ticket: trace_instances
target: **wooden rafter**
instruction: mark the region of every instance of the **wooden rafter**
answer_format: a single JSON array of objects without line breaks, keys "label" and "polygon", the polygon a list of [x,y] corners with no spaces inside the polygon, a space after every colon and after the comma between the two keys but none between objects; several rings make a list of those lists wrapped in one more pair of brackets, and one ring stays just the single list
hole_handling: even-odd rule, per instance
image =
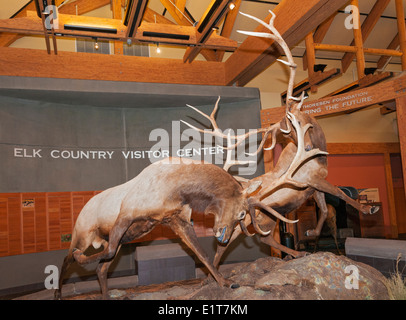
[{"label": "wooden rafter", "polygon": [[205,44],[214,31],[214,28],[218,27],[221,21],[230,9],[229,6],[231,0],[212,0],[212,2],[204,15],[197,25],[196,27],[197,31],[197,41],[199,45],[192,47],[188,47],[183,58],[183,62],[192,62],[197,56],[200,52],[203,44]]},{"label": "wooden rafter", "polygon": [[[183,13],[184,14],[180,14],[179,10],[180,9],[173,5],[177,5],[171,0],[172,1],[166,0],[160,0],[161,2],[169,13],[171,15],[178,25],[188,26],[192,26],[194,21],[193,17],[191,17],[189,13],[186,9],[186,7],[184,8]],[[217,61],[217,53],[212,50],[206,49],[202,49],[200,52],[204,58],[208,61]]]},{"label": "wooden rafter", "polygon": [[128,5],[125,16],[125,20],[124,24],[127,26],[126,34],[126,38],[134,38],[137,33],[137,31],[141,24],[143,19],[144,14],[148,1],[149,0],[131,0]]},{"label": "wooden rafter", "polygon": [[[122,6],[122,0],[112,0],[111,4],[112,4],[113,19],[117,19],[121,20],[122,18],[122,14],[121,10]],[[114,44],[114,54],[118,55],[123,54],[123,42],[121,41],[115,41]]]},{"label": "wooden rafter", "polygon": [[400,49],[403,54],[401,58],[402,66],[402,70],[406,70],[406,35],[405,16],[403,2],[402,0],[395,0],[397,17],[398,32]]},{"label": "wooden rafter", "polygon": [[[377,0],[375,4],[366,18],[362,24],[360,34],[357,33],[357,39],[363,42],[367,39],[382,14],[391,0]],[[351,52],[346,52],[342,59],[342,66],[343,72],[346,72],[348,68],[352,62],[356,54]],[[355,46],[355,41],[354,39],[350,46]],[[354,29],[354,31],[358,29]]]},{"label": "wooden rafter", "polygon": [[[229,12],[226,16],[222,29],[221,34],[219,35],[229,38],[231,35],[236,19],[238,15],[242,0],[236,0],[234,3],[235,6],[233,10],[229,11]],[[225,51],[218,51],[217,54],[217,61],[222,61]]]},{"label": "wooden rafter", "polygon": [[[334,13],[341,7],[347,3],[347,0],[312,0],[294,1],[284,0],[275,7],[274,12],[276,16],[274,25],[290,47],[294,46],[310,32]],[[243,86],[249,82],[276,61],[280,54],[279,50],[273,46],[273,41],[267,39],[252,37],[248,37],[231,56],[226,60],[226,80],[229,85],[236,84]],[[260,26],[255,29],[256,32],[268,32],[264,27]],[[269,15],[263,20],[268,23],[272,15]]]},{"label": "wooden rafter", "polygon": [[[390,60],[392,56],[388,55],[384,55],[378,60],[377,64],[377,68],[379,69],[383,69],[387,64]],[[389,50],[397,50],[397,49],[399,46],[399,36],[397,33],[396,35],[387,48]]]},{"label": "wooden rafter", "polygon": [[[123,25],[122,21],[117,19],[110,19],[82,16],[76,16],[59,14],[58,18],[59,22],[58,34],[63,36],[76,37],[86,37],[118,41],[126,41],[126,33],[127,27]],[[153,42],[170,43],[180,45],[198,45],[196,29],[190,25],[190,27],[174,25],[163,25],[152,23],[143,22],[134,38],[135,41]],[[28,12],[26,18],[21,18],[0,20],[0,31],[39,35],[43,34],[43,25],[34,12]],[[238,45],[235,41],[213,34],[204,45],[208,48],[213,49],[218,49],[234,51]],[[109,32],[101,32],[96,29],[102,25]],[[80,30],[81,26],[85,26],[88,28],[96,28],[91,30]],[[79,27],[73,29],[72,26]]]},{"label": "wooden rafter", "polygon": [[[322,42],[334,19],[338,12],[335,12],[327,19],[318,26],[316,30],[313,34],[313,43],[320,43]],[[303,69],[307,71],[308,66],[307,64],[308,60],[307,53],[307,43],[306,46],[306,51],[304,52],[303,59]]]},{"label": "wooden rafter", "polygon": [[[81,15],[99,8],[109,4],[111,0],[76,0],[76,1],[65,4],[59,9],[59,13],[66,14],[75,14]],[[6,47],[9,46],[25,34],[7,33],[0,33],[0,47],[2,46]],[[28,11],[35,11],[35,6],[34,2],[32,2],[25,7],[12,19],[26,17]],[[62,4],[62,0],[57,0],[56,5]]]}]

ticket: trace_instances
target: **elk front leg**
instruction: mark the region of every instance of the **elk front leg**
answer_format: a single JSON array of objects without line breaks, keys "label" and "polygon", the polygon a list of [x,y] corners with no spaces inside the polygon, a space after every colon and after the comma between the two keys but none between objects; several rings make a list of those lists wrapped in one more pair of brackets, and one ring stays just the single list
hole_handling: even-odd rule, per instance
[{"label": "elk front leg", "polygon": [[216,280],[221,286],[229,286],[232,284],[226,280],[214,266],[214,265],[210,263],[208,255],[204,251],[198,241],[197,237],[191,224],[179,217],[175,217],[170,221],[169,225],[171,228],[181,239],[197,256],[201,262],[205,265]]},{"label": "elk front leg", "polygon": [[313,188],[324,193],[329,193],[339,198],[358,210],[365,214],[372,214],[376,213],[380,208],[376,206],[364,205],[356,201],[348,196],[341,190],[337,187],[332,185],[327,181],[323,179],[319,178],[309,182],[308,185]]}]

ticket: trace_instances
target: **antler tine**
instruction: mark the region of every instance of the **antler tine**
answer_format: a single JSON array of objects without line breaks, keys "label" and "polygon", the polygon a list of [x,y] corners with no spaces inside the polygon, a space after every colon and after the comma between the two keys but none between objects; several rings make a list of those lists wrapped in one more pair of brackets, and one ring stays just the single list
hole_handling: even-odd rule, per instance
[{"label": "antler tine", "polygon": [[[213,131],[203,130],[198,128],[183,120],[179,120],[189,127],[199,132],[204,133],[210,134],[220,138],[227,139],[227,147],[219,146],[221,148],[227,150],[227,154],[226,161],[223,168],[227,171],[231,166],[240,165],[252,163],[256,161],[241,161],[231,160],[232,153],[231,151],[238,147],[245,140],[252,135],[260,133],[265,133],[260,145],[255,153],[247,153],[245,154],[251,156],[257,155],[263,146],[266,139],[273,127],[269,128],[261,128],[253,130],[241,135],[231,135],[231,133],[225,134],[220,130],[216,122],[215,117],[219,105],[220,95],[217,100],[214,108],[210,115],[210,116],[204,113],[195,107],[188,104],[185,105],[202,115],[209,120],[213,128]],[[232,144],[232,139],[237,141]],[[272,136],[276,136],[275,132]],[[273,147],[275,144],[273,142]]]},{"label": "antler tine", "polygon": [[[248,160],[243,161],[237,160],[233,160],[232,157],[232,149],[228,149],[227,151],[226,160],[223,167],[224,170],[227,171],[233,166],[236,165],[243,165],[245,164],[256,163],[256,161]],[[227,145],[229,146],[231,143],[231,138],[230,131],[227,136]]]},{"label": "antler tine", "polygon": [[289,110],[289,106],[293,97],[293,88],[297,65],[294,61],[292,54],[289,47],[273,24],[277,15],[270,10],[271,17],[269,23],[267,23],[251,15],[240,12],[243,15],[257,22],[272,32],[273,34],[266,33],[262,32],[252,32],[238,31],[238,32],[252,36],[255,36],[269,38],[275,40],[280,46],[284,52],[286,56],[288,61],[277,59],[279,61],[289,66],[290,68],[290,75],[288,85],[286,107],[287,111]]}]

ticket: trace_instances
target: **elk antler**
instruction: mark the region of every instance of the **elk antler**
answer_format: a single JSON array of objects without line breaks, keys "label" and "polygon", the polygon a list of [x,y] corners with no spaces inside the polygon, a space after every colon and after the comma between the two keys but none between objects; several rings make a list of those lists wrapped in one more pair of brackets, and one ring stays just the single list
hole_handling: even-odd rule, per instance
[{"label": "elk antler", "polygon": [[297,151],[295,156],[288,168],[281,176],[270,185],[263,189],[261,193],[265,196],[278,187],[285,184],[289,184],[294,186],[298,188],[304,188],[308,187],[308,183],[302,183],[294,180],[293,177],[296,172],[299,168],[301,166],[310,159],[316,156],[321,155],[327,155],[328,153],[317,148],[309,151],[305,150],[304,136],[308,129],[312,127],[312,124],[308,123],[302,127],[300,123],[292,113],[288,112],[287,117],[290,121],[296,132],[297,138]]},{"label": "elk antler", "polygon": [[284,63],[290,67],[290,74],[287,93],[286,107],[288,112],[289,106],[295,101],[299,101],[298,98],[293,97],[293,88],[297,65],[294,61],[292,54],[289,47],[276,28],[275,29],[274,22],[276,16],[270,9],[269,11],[272,16],[269,22],[269,24],[251,15],[240,12],[243,15],[249,18],[254,20],[262,25],[266,28],[271,31],[271,33],[243,31],[237,30],[237,32],[251,36],[254,36],[272,39],[277,42],[284,52],[286,56],[288,61],[277,59],[280,62]]},{"label": "elk antler", "polygon": [[[263,149],[270,150],[274,148],[276,143],[276,135],[278,129],[285,133],[289,133],[291,131],[281,129],[279,123],[273,125],[269,127],[252,130],[242,135],[231,135],[231,133],[226,134],[221,131],[216,123],[215,116],[218,109],[218,105],[221,97],[218,97],[214,108],[210,116],[204,113],[195,107],[187,104],[188,107],[194,110],[206,118],[210,121],[213,128],[212,132],[208,130],[203,130],[192,125],[185,121],[181,120],[180,121],[188,126],[193,129],[198,131],[202,133],[207,133],[212,135],[223,139],[227,139],[227,147],[221,147],[227,151],[226,161],[223,168],[226,172],[231,167],[235,165],[239,165],[251,163],[255,161],[240,161],[232,159],[232,150],[238,146],[249,137],[254,134],[263,133],[263,137],[259,146],[254,153],[246,153],[246,155],[253,156],[257,155],[262,149],[266,140],[271,133],[272,135],[272,146]],[[233,145],[231,140],[235,140],[236,141]]]}]

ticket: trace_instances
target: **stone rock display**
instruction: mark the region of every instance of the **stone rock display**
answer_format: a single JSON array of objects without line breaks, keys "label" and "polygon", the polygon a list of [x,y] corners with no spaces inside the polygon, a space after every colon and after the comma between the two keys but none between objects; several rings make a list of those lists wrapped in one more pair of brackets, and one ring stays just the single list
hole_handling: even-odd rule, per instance
[{"label": "stone rock display", "polygon": [[[286,261],[273,257],[262,258],[252,262],[243,263],[226,267],[222,271],[223,275],[240,286],[235,289],[220,287],[214,281],[203,283],[198,279],[147,286],[139,286],[129,289],[114,289],[109,291],[110,299],[149,300],[181,299],[204,300],[316,300],[385,300],[389,298],[387,290],[383,282],[384,276],[377,270],[367,265],[352,260],[344,256],[339,256],[329,252],[319,252],[305,257]],[[72,297],[66,299],[100,299],[102,295],[98,294],[84,294]]]}]

